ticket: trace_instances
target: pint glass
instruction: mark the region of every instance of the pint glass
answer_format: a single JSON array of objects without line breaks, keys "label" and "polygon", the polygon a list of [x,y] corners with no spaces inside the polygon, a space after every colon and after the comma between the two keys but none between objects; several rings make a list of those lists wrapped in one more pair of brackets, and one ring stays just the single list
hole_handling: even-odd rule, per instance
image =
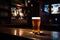
[{"label": "pint glass", "polygon": [[32,29],[33,33],[40,33],[40,29],[41,19],[40,17],[32,17],[32,24],[33,28],[32,26],[33,31]]}]

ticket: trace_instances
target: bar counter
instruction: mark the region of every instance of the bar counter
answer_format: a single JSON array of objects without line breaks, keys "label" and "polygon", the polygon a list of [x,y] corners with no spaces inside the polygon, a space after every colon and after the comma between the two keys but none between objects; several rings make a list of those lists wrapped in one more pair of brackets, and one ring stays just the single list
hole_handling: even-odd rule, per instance
[{"label": "bar counter", "polygon": [[16,36],[21,37],[22,37],[34,40],[60,40],[59,36],[60,38],[59,34],[60,36],[60,32],[54,31],[50,31],[42,30],[40,31],[40,35],[34,34],[32,31],[32,29],[20,28],[11,28],[5,27],[1,27],[0,30],[1,33],[4,33]]}]

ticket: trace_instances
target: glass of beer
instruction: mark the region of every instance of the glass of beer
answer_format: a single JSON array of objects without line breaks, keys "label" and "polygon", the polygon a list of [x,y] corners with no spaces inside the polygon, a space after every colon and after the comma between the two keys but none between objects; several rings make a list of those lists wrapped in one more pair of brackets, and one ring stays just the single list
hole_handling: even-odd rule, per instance
[{"label": "glass of beer", "polygon": [[40,30],[41,18],[39,17],[32,17],[32,23],[33,29],[32,27],[33,31],[32,29],[33,33],[35,33],[40,34]]}]

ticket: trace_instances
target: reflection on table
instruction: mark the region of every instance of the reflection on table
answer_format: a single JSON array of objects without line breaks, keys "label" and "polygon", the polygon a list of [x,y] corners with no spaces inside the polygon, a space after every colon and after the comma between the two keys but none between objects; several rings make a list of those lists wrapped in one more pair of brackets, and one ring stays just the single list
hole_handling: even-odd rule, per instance
[{"label": "reflection on table", "polygon": [[37,40],[59,40],[59,34],[60,36],[59,32],[54,31],[50,31],[42,30],[39,32],[42,34],[38,35],[33,33],[32,30],[33,29],[29,29],[17,28],[9,28],[5,27],[7,28],[0,28],[0,32],[9,34],[18,36],[27,38]]}]

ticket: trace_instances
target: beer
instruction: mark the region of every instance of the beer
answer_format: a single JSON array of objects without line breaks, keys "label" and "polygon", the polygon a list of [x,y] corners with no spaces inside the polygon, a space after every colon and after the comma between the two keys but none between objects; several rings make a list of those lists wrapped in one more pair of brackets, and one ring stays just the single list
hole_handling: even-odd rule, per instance
[{"label": "beer", "polygon": [[32,20],[33,32],[37,32],[36,33],[40,32],[40,24],[41,22],[40,17],[32,17]]}]

